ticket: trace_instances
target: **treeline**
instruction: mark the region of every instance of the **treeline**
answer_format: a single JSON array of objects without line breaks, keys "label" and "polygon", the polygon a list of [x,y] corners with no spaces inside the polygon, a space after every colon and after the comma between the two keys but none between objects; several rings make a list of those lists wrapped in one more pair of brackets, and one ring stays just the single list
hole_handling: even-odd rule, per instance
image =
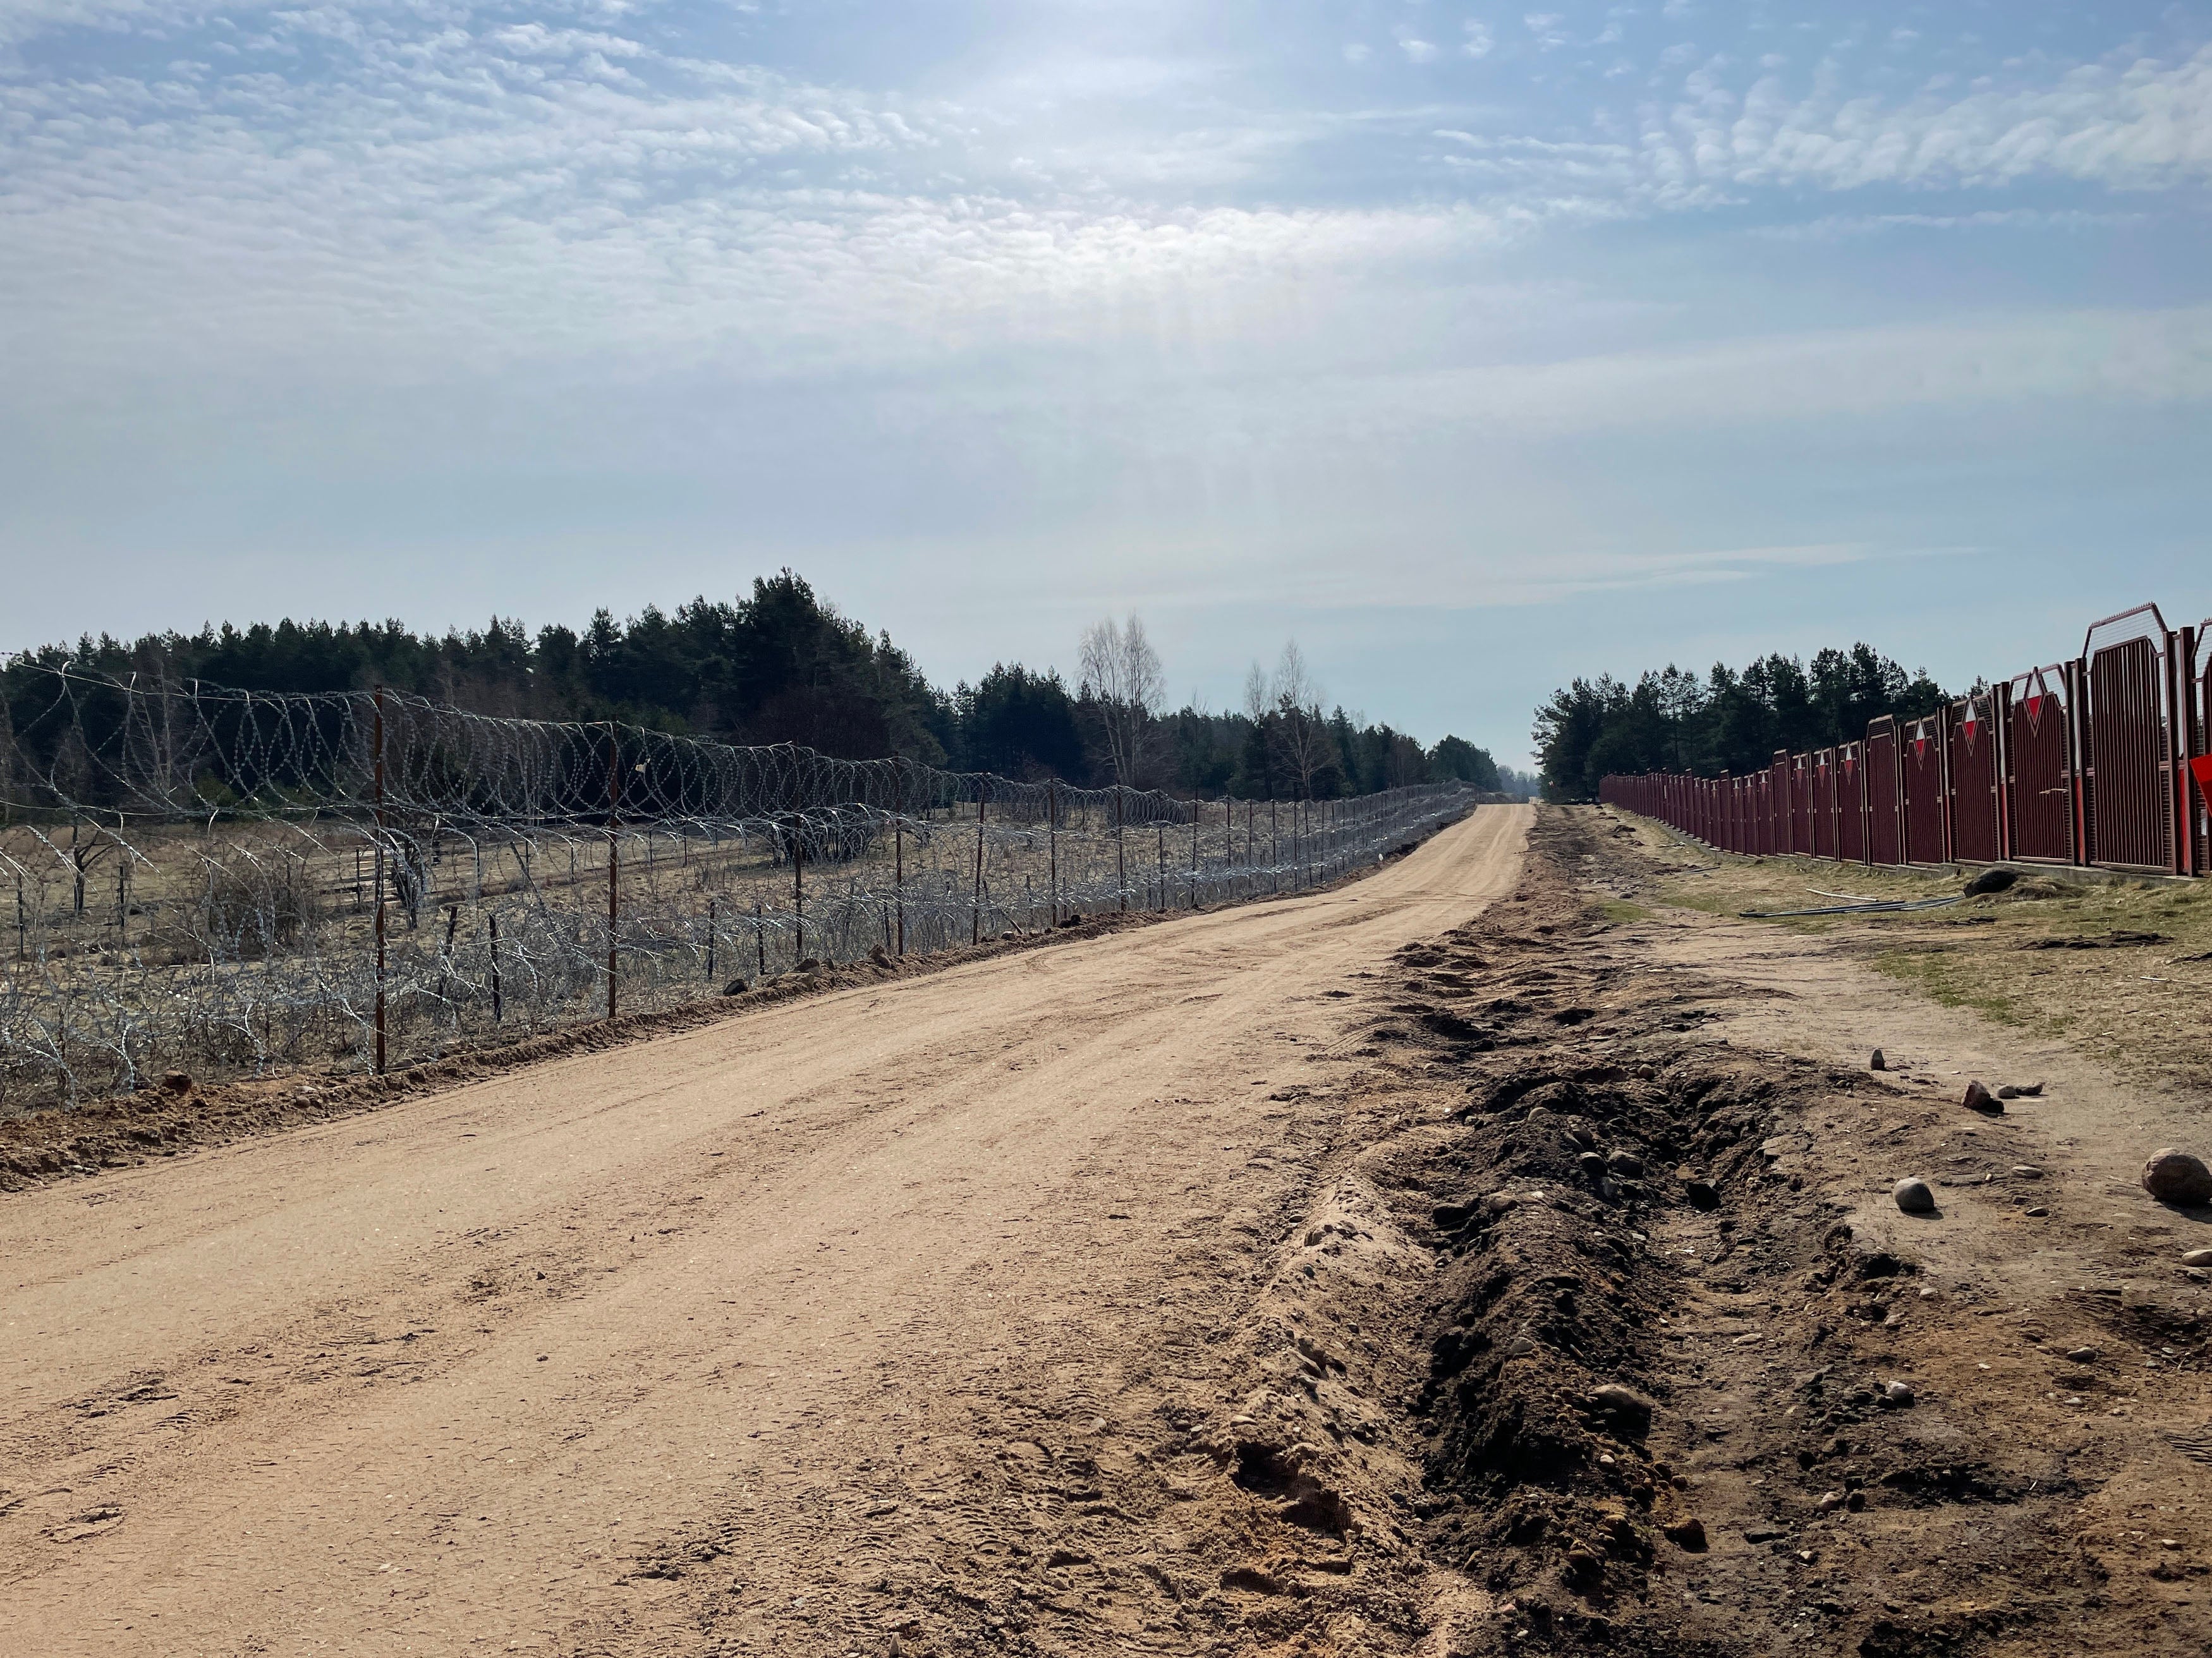
[{"label": "treeline", "polygon": [[614,720],[738,744],[797,743],[844,758],[904,756],[929,764],[1092,786],[1109,782],[1242,798],[1332,798],[1415,782],[1459,779],[1498,789],[1499,771],[1486,752],[1452,736],[1425,750],[1410,736],[1334,709],[1324,715],[1305,678],[1278,686],[1255,670],[1261,693],[1242,711],[1164,710],[1153,689],[1130,689],[1109,674],[1083,674],[1072,687],[1057,671],[1002,663],[975,683],[936,688],[905,652],[821,598],[805,579],[787,569],[733,601],[696,599],[669,614],[651,606],[624,623],[602,610],[581,632],[554,623],[531,634],[520,623],[495,618],[484,630],[418,635],[401,623],[283,623],[150,635],[128,643],[106,636],[27,652],[0,667],[0,724],[25,734],[44,703],[36,669],[58,668],[276,692],[336,692],[385,685],[485,714],[558,720]]},{"label": "treeline", "polygon": [[1554,799],[1593,799],[1603,776],[1668,770],[1704,775],[1744,774],[1770,765],[1777,751],[1799,752],[1861,738],[1869,722],[1885,714],[1914,719],[1942,707],[1948,695],[1922,669],[1909,674],[1896,662],[1861,642],[1846,650],[1823,648],[1807,664],[1795,657],[1771,654],[1737,671],[1718,663],[1703,677],[1671,665],[1662,671],[1647,671],[1632,687],[1607,676],[1575,681],[1538,708],[1533,732],[1545,792]]}]

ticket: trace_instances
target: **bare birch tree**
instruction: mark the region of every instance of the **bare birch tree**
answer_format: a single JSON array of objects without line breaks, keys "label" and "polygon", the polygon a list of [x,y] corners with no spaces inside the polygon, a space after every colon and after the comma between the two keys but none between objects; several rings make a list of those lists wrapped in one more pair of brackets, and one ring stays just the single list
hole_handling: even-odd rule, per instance
[{"label": "bare birch tree", "polygon": [[1320,707],[1324,694],[1294,639],[1286,642],[1273,679],[1273,738],[1284,763],[1298,779],[1302,798],[1312,799],[1316,778],[1328,762],[1331,741]]},{"label": "bare birch tree", "polygon": [[1117,783],[1136,784],[1158,741],[1154,721],[1165,697],[1165,682],[1160,659],[1148,641],[1140,618],[1133,613],[1123,626],[1109,616],[1085,629],[1080,641],[1080,687],[1099,707],[1107,744],[1109,762]]}]

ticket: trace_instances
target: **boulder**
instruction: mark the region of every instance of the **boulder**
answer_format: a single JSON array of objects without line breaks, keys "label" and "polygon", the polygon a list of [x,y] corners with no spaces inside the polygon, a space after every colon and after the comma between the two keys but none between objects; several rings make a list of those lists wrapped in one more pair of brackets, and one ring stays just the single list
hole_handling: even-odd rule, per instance
[{"label": "boulder", "polygon": [[2199,1157],[2177,1149],[2167,1148],[2157,1151],[2145,1164],[2141,1181],[2145,1190],[2160,1202],[2179,1206],[2191,1206],[2212,1201],[2212,1171]]},{"label": "boulder", "polygon": [[1987,1115],[2003,1114],[2003,1105],[1978,1080],[1969,1080],[1962,1102],[1966,1108]]},{"label": "boulder", "polygon": [[1931,1189],[1923,1180],[1909,1177],[1899,1181],[1893,1188],[1893,1197],[1899,1209],[1907,1214],[1931,1214],[1936,1211],[1936,1202]]}]

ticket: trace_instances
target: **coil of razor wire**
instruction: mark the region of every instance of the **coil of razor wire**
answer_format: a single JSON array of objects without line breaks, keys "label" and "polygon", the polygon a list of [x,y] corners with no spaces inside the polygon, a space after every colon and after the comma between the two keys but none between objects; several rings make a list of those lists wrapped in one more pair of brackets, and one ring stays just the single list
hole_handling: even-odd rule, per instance
[{"label": "coil of razor wire", "polygon": [[902,759],[846,761],[791,744],[743,747],[616,723],[563,723],[479,715],[393,691],[278,694],[17,665],[0,710],[0,902],[14,906],[0,937],[0,1109],[19,1109],[131,1090],[172,1070],[209,1079],[299,1072],[344,1075],[509,1042],[606,1016],[675,1007],[818,967],[942,950],[1124,910],[1170,910],[1301,890],[1360,868],[1473,806],[1464,785],[1425,785],[1328,801],[1204,800],[1131,787],[1087,787],[946,770]]}]

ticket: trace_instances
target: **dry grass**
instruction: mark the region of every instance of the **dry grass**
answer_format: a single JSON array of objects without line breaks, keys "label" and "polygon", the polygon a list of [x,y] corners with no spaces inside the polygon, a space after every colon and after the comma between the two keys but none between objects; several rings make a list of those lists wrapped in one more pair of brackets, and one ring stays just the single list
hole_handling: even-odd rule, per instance
[{"label": "dry grass", "polygon": [[[1770,919],[1768,926],[1831,936],[1838,946],[1865,955],[1879,969],[1942,1005],[1965,1007],[2034,1034],[2059,1038],[2140,1079],[2212,1083],[2212,883],[2089,878],[2056,872],[2025,875],[2011,891],[1922,913]],[[1798,858],[1754,859],[1720,853],[1682,841],[1650,823],[1633,824],[1639,842],[1671,867],[1658,895],[1664,904],[1724,914],[1818,907],[1833,902],[1822,892],[1888,900],[1959,894],[1966,877],[1958,871],[1893,871]],[[2111,944],[2114,933],[2154,935],[2156,942]]]}]

